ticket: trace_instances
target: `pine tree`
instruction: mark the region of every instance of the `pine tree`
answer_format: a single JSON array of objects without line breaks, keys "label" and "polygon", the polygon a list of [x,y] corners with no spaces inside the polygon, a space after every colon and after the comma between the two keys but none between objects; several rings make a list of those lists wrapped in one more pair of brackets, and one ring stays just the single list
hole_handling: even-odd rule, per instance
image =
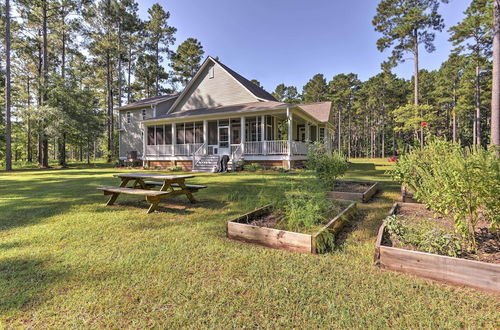
[{"label": "pine tree", "polygon": [[154,95],[159,95],[161,91],[161,83],[167,79],[168,77],[167,73],[161,65],[162,58],[162,53],[166,53],[168,57],[172,53],[169,48],[175,41],[174,35],[177,29],[167,24],[170,17],[170,13],[164,10],[160,4],[156,3],[148,10],[149,18],[145,25],[146,34],[145,49],[154,56],[154,69],[153,73],[155,78],[154,91]]},{"label": "pine tree", "polygon": [[492,36],[491,32],[492,26],[492,11],[491,0],[473,0],[465,12],[466,17],[456,25],[450,28],[452,35],[450,39],[457,48],[454,50],[467,56],[475,64],[475,95],[474,99],[475,109],[475,114],[473,118],[473,145],[481,145],[481,127],[480,123],[481,117],[481,72],[491,54],[492,40]]},{"label": "pine tree", "polygon": [[172,55],[171,64],[174,83],[180,82],[185,87],[187,84],[196,73],[200,67],[202,58],[204,54],[203,48],[200,42],[194,38],[188,38],[178,46],[177,50],[173,56]]},{"label": "pine tree", "polygon": [[328,88],[326,80],[322,74],[315,74],[306,84],[303,88],[303,97],[305,102],[308,103],[326,101],[328,98]]},{"label": "pine tree", "polygon": [[[491,114],[491,144],[500,149],[500,0],[494,0],[493,15],[494,19],[493,34],[493,64],[492,87]],[[500,150],[497,151],[500,155]]]},{"label": "pine tree", "polygon": [[11,66],[10,60],[11,52],[11,38],[10,23],[11,19],[10,14],[10,0],[6,0],[5,3],[5,57],[6,55],[5,64],[5,167],[6,171],[11,171],[12,169],[11,129]]}]

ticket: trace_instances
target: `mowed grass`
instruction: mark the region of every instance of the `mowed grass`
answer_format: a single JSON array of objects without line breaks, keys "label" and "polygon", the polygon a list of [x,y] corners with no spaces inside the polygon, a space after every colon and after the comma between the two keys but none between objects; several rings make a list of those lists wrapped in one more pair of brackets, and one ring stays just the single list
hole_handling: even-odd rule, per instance
[{"label": "mowed grass", "polygon": [[84,327],[133,328],[152,327],[229,328],[233,327],[358,328],[398,327],[403,328],[441,327],[446,328],[494,328],[500,325],[500,300],[497,295],[456,287],[380,270],[373,266],[374,242],[378,228],[394,200],[398,198],[398,188],[385,173],[390,164],[382,160],[356,160],[345,178],[375,180],[382,182],[382,190],[371,203],[359,206],[360,216],[348,229],[335,252],[324,255],[308,255],[275,250],[228,240],[225,236],[225,221],[260,206],[266,196],[277,193],[291,182],[299,186],[303,176],[252,173],[198,174],[190,182],[209,186],[196,195],[199,203],[191,205],[182,197],[169,200],[154,214],[146,215],[147,204],[135,196],[121,196],[114,207],[105,207],[106,197],[95,189],[98,185],[118,185],[118,180],[111,175],[123,171],[103,166],[61,170],[37,170],[0,173],[0,319],[4,327],[79,328]]}]

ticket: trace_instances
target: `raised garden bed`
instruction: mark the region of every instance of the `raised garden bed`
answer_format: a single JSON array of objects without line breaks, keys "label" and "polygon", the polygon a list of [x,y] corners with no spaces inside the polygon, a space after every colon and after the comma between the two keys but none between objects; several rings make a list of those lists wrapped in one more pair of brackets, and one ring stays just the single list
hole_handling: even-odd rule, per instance
[{"label": "raised garden bed", "polygon": [[367,202],[378,190],[378,182],[363,181],[343,180],[337,180],[334,186],[334,190],[328,192],[329,196],[335,199],[349,200],[363,202]]},{"label": "raised garden bed", "polygon": [[401,186],[401,192],[402,202],[407,203],[419,203],[414,197],[414,193],[413,189],[403,186]]},{"label": "raised garden bed", "polygon": [[227,222],[226,232],[228,238],[278,249],[314,254],[323,252],[326,240],[331,235],[335,236],[347,222],[351,220],[356,213],[356,202],[351,202],[346,204],[338,215],[333,218],[317,232],[313,234],[308,234],[288,231],[272,228],[276,224],[276,220],[273,214],[273,208],[270,204]]},{"label": "raised garden bed", "polygon": [[[500,293],[500,265],[497,258],[492,259],[484,258],[489,262],[467,259],[467,255],[459,258],[440,255],[419,251],[403,247],[394,247],[384,224],[379,229],[376,242],[375,251],[375,265],[381,268],[391,270],[458,285],[462,285]],[[405,207],[412,209],[405,211],[409,213],[414,213],[416,209],[421,208],[423,214],[426,211],[425,206],[411,203],[395,203],[390,211],[389,215],[400,214]]]}]

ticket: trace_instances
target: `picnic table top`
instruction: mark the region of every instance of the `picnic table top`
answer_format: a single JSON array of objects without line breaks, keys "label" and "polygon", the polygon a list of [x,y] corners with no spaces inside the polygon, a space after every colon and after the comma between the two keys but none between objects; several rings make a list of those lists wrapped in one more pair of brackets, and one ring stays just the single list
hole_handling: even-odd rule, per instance
[{"label": "picnic table top", "polygon": [[116,177],[123,178],[143,179],[147,178],[161,180],[167,180],[184,179],[193,178],[196,176],[192,175],[169,175],[153,173],[123,173],[121,174],[117,174],[113,175]]}]

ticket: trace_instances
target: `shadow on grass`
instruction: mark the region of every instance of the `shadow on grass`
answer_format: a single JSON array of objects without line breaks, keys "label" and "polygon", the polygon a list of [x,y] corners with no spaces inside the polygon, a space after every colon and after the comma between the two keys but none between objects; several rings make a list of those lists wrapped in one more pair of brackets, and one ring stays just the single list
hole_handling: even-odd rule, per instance
[{"label": "shadow on grass", "polygon": [[47,267],[48,260],[39,258],[21,257],[7,258],[0,260],[0,314],[5,314],[9,312],[28,308],[32,309],[36,305],[48,299],[47,294],[49,292],[51,285],[67,276],[67,272],[51,270]]}]

